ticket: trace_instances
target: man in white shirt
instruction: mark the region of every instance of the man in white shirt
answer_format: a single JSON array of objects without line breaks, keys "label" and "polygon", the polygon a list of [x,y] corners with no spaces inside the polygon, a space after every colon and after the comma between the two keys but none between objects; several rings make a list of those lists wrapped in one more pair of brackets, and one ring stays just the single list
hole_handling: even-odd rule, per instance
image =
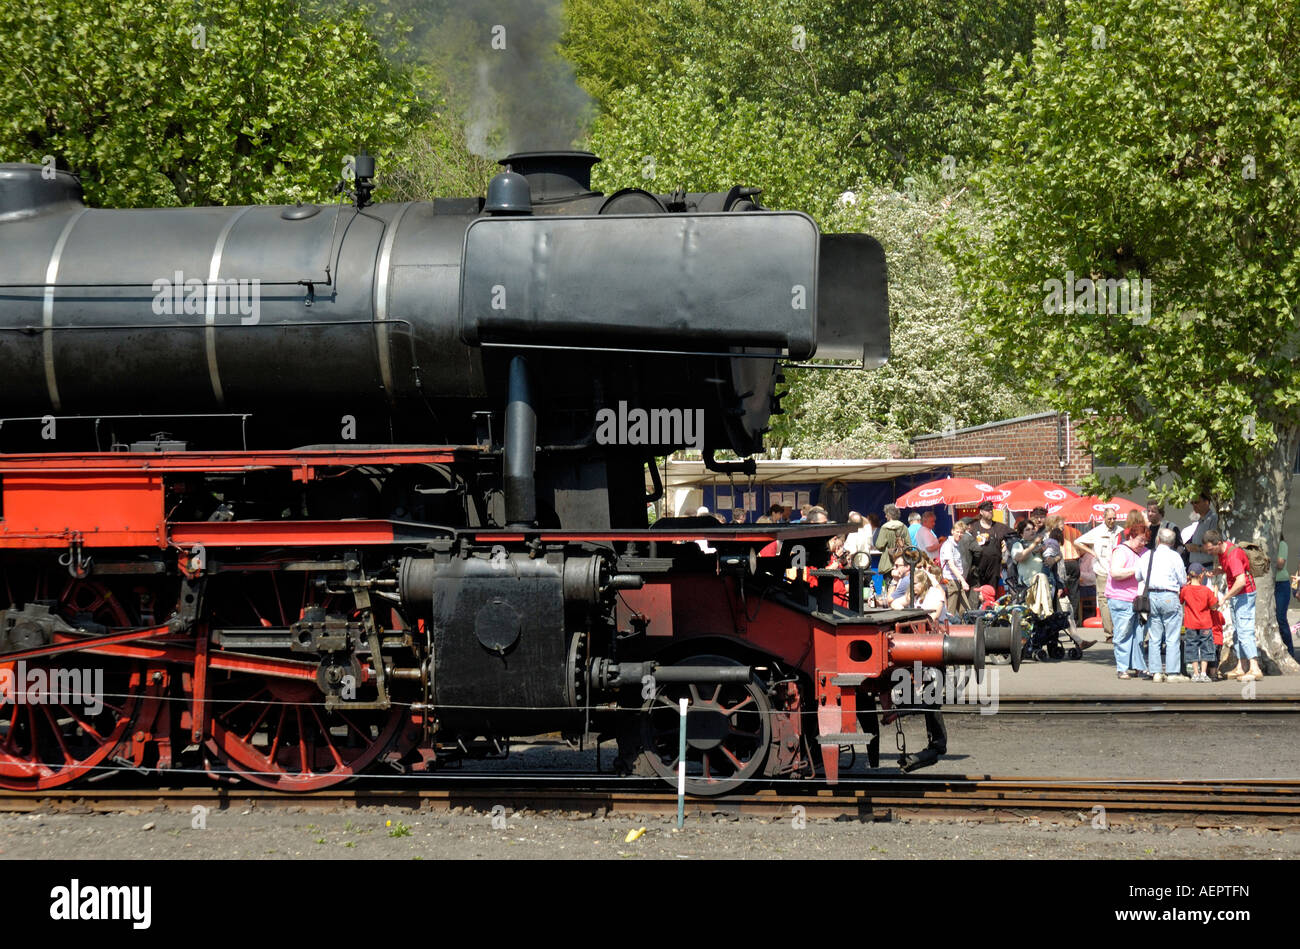
[{"label": "man in white shirt", "polygon": [[1106,598],[1103,594],[1108,577],[1109,561],[1121,531],[1115,510],[1107,507],[1103,516],[1103,523],[1094,527],[1074,541],[1075,546],[1087,554],[1091,554],[1094,559],[1093,565],[1096,578],[1097,602],[1107,641],[1113,641],[1113,625]]},{"label": "man in white shirt", "polygon": [[846,537],[844,549],[850,562],[855,555],[859,553],[869,554],[875,551],[872,541],[874,532],[869,522],[859,513],[855,511],[848,514],[848,524],[854,528]]},{"label": "man in white shirt", "polygon": [[[705,540],[701,539],[695,541],[702,551],[707,554],[716,553],[716,549]],[[712,516],[708,506],[700,506],[696,512],[696,517],[708,517]]]},{"label": "man in white shirt", "polygon": [[[1150,607],[1148,629],[1148,668],[1155,682],[1169,682],[1188,681],[1188,677],[1182,674],[1182,659],[1180,645],[1183,615],[1179,593],[1188,580],[1181,556],[1174,548],[1178,538],[1176,532],[1169,528],[1160,528],[1157,534],[1157,546],[1138,560],[1137,577],[1140,589],[1148,591]],[[1161,666],[1160,658],[1162,644],[1164,651],[1164,673],[1160,672]]]},{"label": "man in white shirt", "polygon": [[936,523],[936,514],[932,511],[925,511],[921,517],[921,524],[916,533],[915,545],[922,549],[932,561],[938,562],[940,555],[940,543],[934,531],[934,527]]},{"label": "man in white shirt", "polygon": [[959,545],[966,529],[965,521],[958,521],[954,524],[952,533],[941,546],[939,556],[941,571],[946,588],[947,609],[950,614],[959,615],[963,610],[969,585],[965,578],[965,569]]},{"label": "man in white shirt", "polygon": [[1201,563],[1207,570],[1212,572],[1216,558],[1203,550],[1205,532],[1218,529],[1217,513],[1212,509],[1211,501],[1207,494],[1203,493],[1191,503],[1198,516],[1195,529],[1186,545],[1189,555],[1189,563]]}]

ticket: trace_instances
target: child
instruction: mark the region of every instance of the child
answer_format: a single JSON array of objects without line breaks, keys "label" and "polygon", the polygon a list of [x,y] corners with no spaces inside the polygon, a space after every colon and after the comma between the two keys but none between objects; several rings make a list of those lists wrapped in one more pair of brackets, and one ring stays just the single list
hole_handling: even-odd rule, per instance
[{"label": "child", "polygon": [[1227,677],[1220,674],[1218,657],[1222,650],[1224,642],[1224,629],[1225,621],[1223,613],[1217,608],[1212,608],[1209,613],[1212,624],[1212,633],[1216,658],[1209,666],[1207,672],[1212,681],[1224,681]]},{"label": "child", "polygon": [[[1184,625],[1187,631],[1186,642],[1186,658],[1193,668],[1192,682],[1212,682],[1207,667],[1217,658],[1212,638],[1213,623],[1211,617],[1211,610],[1218,605],[1218,597],[1206,585],[1206,571],[1204,565],[1195,562],[1188,569],[1188,584],[1179,592],[1179,598],[1184,608]],[[1222,631],[1218,634],[1221,642]]]}]

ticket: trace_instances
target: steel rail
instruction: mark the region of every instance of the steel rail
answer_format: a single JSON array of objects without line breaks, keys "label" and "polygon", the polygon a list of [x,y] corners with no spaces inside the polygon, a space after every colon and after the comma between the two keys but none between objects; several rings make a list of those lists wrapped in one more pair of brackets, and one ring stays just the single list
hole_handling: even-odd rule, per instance
[{"label": "steel rail", "polygon": [[[799,806],[809,818],[885,819],[895,815],[934,816],[943,811],[984,818],[1043,814],[1089,820],[1098,806],[1105,809],[1107,820],[1170,817],[1180,821],[1198,817],[1197,826],[1219,826],[1247,819],[1289,827],[1300,826],[1300,782],[1283,780],[1108,780],[1031,778],[943,777],[920,779],[909,777],[852,777],[831,788],[819,782],[791,782],[719,798],[687,798],[687,811],[693,815],[787,817]],[[657,782],[635,779],[608,779],[602,788],[595,776],[559,775],[542,786],[521,784],[522,778],[536,779],[537,773],[481,772],[471,775],[428,777],[426,787],[354,787],[330,789],[309,794],[287,794],[261,788],[200,787],[159,789],[103,788],[0,793],[0,813],[96,813],[207,806],[217,810],[287,807],[314,810],[366,807],[394,807],[412,810],[445,811],[457,808],[486,814],[502,803],[514,811],[566,811],[597,815],[675,815],[677,798],[669,790],[657,790]]]}]

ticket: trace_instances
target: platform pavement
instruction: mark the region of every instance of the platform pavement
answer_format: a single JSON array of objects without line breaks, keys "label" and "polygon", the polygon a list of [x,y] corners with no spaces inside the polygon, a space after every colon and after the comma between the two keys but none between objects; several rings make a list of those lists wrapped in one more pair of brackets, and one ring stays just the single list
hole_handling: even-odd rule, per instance
[{"label": "platform pavement", "polygon": [[[1112,645],[1103,640],[1084,651],[1082,658],[1075,660],[1064,659],[1044,662],[1029,660],[1023,662],[1018,673],[1013,673],[1009,665],[988,665],[987,671],[996,671],[999,700],[1006,702],[1085,698],[1108,700],[1119,698],[1177,701],[1193,701],[1206,698],[1221,701],[1239,700],[1248,705],[1244,692],[1246,684],[1234,679],[1210,683],[1176,682],[1159,683],[1141,679],[1121,680],[1117,678]],[[1300,712],[1300,675],[1267,676],[1254,682],[1254,699],[1267,699],[1272,703],[1293,701]],[[1086,639],[1093,630],[1080,631]]]}]

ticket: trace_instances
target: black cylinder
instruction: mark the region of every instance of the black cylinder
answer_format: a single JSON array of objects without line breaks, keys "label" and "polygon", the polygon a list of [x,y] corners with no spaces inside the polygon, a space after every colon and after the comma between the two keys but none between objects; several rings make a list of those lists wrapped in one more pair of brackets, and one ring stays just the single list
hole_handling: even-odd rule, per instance
[{"label": "black cylinder", "polygon": [[504,479],[506,518],[508,526],[513,528],[534,526],[536,521],[535,455],[536,451],[536,415],[527,361],[523,356],[514,356],[510,364],[504,440]]}]

